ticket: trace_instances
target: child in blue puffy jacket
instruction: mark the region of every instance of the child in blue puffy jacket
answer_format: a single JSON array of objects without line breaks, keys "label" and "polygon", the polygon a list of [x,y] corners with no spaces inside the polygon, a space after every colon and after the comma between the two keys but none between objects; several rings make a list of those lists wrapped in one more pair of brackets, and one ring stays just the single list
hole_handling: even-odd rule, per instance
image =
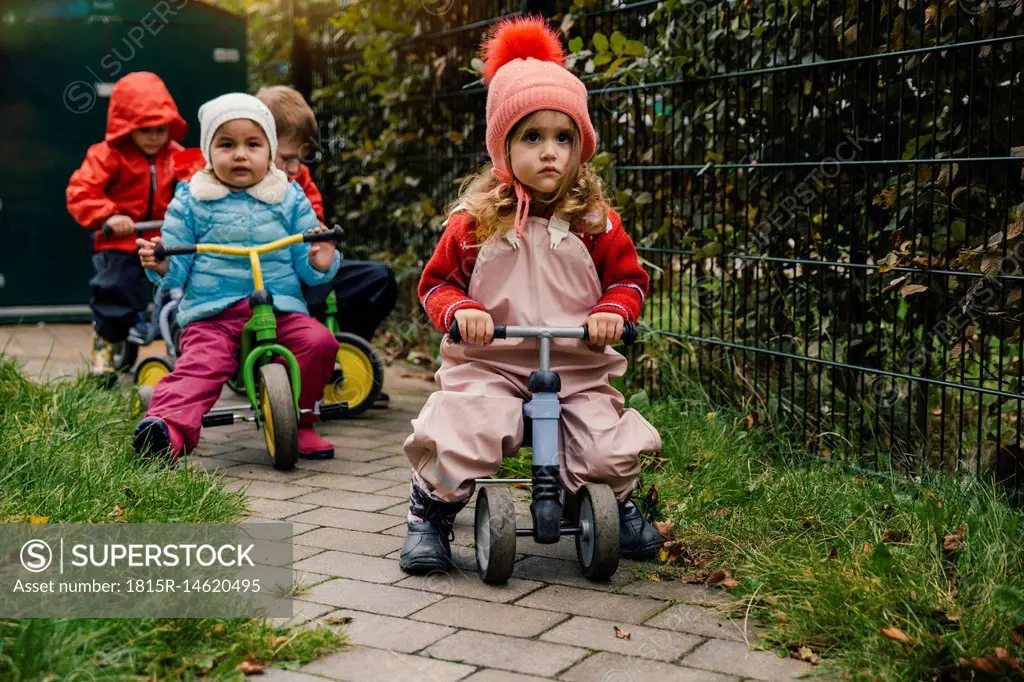
[{"label": "child in blue puffy jacket", "polygon": [[[208,166],[178,187],[166,213],[160,239],[138,239],[140,259],[150,279],[169,288],[184,287],[185,293],[176,316],[182,327],[182,353],[173,371],[158,383],[146,414],[135,430],[133,445],[141,455],[174,460],[197,446],[203,417],[215,404],[223,386],[238,370],[242,329],[251,316],[249,297],[253,290],[252,271],[246,259],[214,254],[199,254],[156,261],[153,247],[161,238],[167,246],[202,243],[247,246],[262,244],[294,234],[323,229],[302,190],[274,166],[277,142],[274,118],[264,103],[249,95],[234,92],[209,101],[200,108],[201,147]],[[272,294],[279,342],[294,353],[301,371],[300,409],[312,408],[332,375],[338,344],[324,326],[309,316],[301,288],[331,281],[341,261],[332,242],[302,243],[261,256],[265,289]],[[304,415],[299,427],[299,457],[322,459],[333,457],[333,446],[318,436],[308,415]]]}]

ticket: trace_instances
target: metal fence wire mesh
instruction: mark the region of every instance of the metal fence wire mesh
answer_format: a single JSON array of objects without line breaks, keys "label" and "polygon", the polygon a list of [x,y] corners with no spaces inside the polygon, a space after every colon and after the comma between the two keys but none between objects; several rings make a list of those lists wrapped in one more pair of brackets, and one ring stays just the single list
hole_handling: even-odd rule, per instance
[{"label": "metal fence wire mesh", "polygon": [[977,471],[1016,487],[1024,468],[1021,437],[1024,253],[1024,90],[1024,0],[846,0],[690,2],[677,0],[544,2],[429,0],[413,3],[372,3],[378,15],[405,13],[416,29],[392,43],[391,72],[383,73],[372,43],[354,51],[333,9],[309,18],[314,92],[328,152],[318,171],[331,210],[363,252],[385,250],[414,264],[429,254],[458,180],[484,165],[484,92],[473,60],[488,28],[500,17],[542,11],[565,35],[570,67],[586,82],[601,147],[595,161],[653,279],[643,321],[652,331],[635,364],[648,390],[669,391],[672,376],[691,374],[717,399],[745,400],[753,421],[787,426],[803,451],[879,469]]}]

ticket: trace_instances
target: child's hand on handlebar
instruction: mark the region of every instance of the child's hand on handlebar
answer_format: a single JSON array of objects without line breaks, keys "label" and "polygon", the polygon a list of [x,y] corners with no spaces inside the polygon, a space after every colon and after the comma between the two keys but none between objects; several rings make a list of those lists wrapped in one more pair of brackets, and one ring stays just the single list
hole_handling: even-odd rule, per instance
[{"label": "child's hand on handlebar", "polygon": [[160,236],[155,236],[151,239],[138,238],[136,242],[141,263],[144,268],[155,272],[162,276],[166,274],[169,269],[169,260],[165,259],[161,261],[157,261],[154,254],[155,245],[160,242]]},{"label": "child's hand on handlebar", "polygon": [[[330,241],[323,242],[312,242],[310,246],[309,259],[312,266],[316,269],[322,272],[328,271],[331,267],[336,249],[334,242]],[[321,222],[320,226],[309,231],[311,233],[325,232],[328,228]]]},{"label": "child's hand on handlebar", "polygon": [[584,323],[588,330],[589,346],[597,351],[605,346],[616,342],[622,337],[625,321],[623,316],[613,313],[600,312],[591,314]]},{"label": "child's hand on handlebar", "polygon": [[454,316],[458,324],[460,334],[463,341],[473,345],[489,345],[494,339],[494,321],[489,313],[474,309],[463,309],[457,311]]},{"label": "child's hand on handlebar", "polygon": [[114,215],[106,220],[106,225],[110,227],[114,237],[135,236],[135,223],[129,216],[123,215]]}]

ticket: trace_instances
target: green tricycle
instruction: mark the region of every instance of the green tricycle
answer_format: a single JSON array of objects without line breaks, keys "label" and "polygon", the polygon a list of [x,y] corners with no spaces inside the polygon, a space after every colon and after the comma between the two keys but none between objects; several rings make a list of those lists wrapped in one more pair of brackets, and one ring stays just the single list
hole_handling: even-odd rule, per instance
[{"label": "green tricycle", "polygon": [[[233,380],[248,399],[249,405],[217,407],[203,416],[203,427],[225,426],[240,421],[250,421],[263,428],[267,449],[276,470],[292,470],[298,458],[298,418],[305,413],[317,414],[321,421],[345,418],[349,410],[344,402],[328,403],[322,400],[311,410],[300,410],[298,403],[301,387],[299,365],[291,351],[277,342],[277,330],[272,294],[264,288],[260,256],[302,242],[339,241],[342,234],[341,228],[335,227],[327,231],[294,235],[256,246],[231,246],[219,244],[202,244],[170,246],[158,243],[153,251],[157,261],[171,256],[204,253],[248,257],[252,268],[254,290],[249,299],[252,315],[244,328],[241,340],[239,369]],[[152,393],[152,386],[138,386],[137,390],[143,407],[147,406]],[[277,357],[283,359],[288,367],[274,361]]]}]

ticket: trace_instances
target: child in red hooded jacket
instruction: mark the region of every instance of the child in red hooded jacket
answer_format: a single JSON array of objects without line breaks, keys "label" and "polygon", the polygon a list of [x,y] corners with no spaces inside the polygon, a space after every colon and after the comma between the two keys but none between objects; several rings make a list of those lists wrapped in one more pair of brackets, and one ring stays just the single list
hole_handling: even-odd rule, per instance
[{"label": "child in red hooded jacket", "polygon": [[[108,108],[106,134],[102,142],[90,146],[81,167],[72,174],[66,192],[67,208],[72,217],[86,229],[95,230],[93,263],[97,274],[91,279],[94,334],[91,374],[107,375],[113,372],[113,349],[125,340],[149,302],[151,289],[137,255],[135,222],[162,219],[173,196],[176,181],[172,159],[188,129],[163,81],[151,72],[133,72],[114,83]],[[107,224],[113,233],[108,239],[100,229]]]}]

